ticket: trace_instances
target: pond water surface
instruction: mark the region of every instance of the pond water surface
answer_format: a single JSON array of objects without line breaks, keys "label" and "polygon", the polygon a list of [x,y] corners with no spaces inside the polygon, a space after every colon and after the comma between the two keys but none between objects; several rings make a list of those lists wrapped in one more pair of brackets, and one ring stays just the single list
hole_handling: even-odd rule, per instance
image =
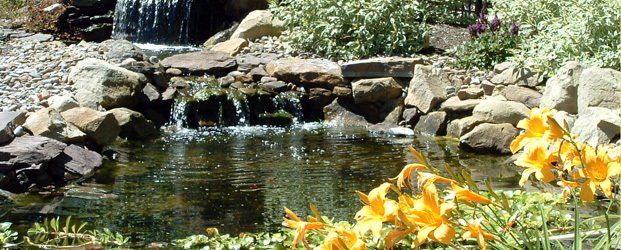
[{"label": "pond water surface", "polygon": [[240,127],[213,129],[201,131],[183,130],[164,134],[160,140],[144,143],[120,143],[114,146],[116,160],[108,162],[95,176],[80,187],[72,188],[64,198],[40,195],[27,195],[16,206],[5,207],[9,220],[24,227],[47,216],[71,216],[87,221],[93,226],[110,228],[132,237],[133,243],[166,242],[193,234],[203,233],[206,227],[217,227],[222,233],[256,232],[262,230],[276,230],[281,222],[285,206],[301,214],[307,214],[309,203],[314,203],[326,215],[341,220],[351,220],[361,204],[353,191],[358,190],[365,192],[397,175],[404,165],[413,161],[406,148],[412,145],[426,154],[434,165],[441,167],[445,164],[470,169],[476,181],[490,177],[495,187],[507,189],[515,187],[519,178],[514,167],[507,163],[507,156],[486,156],[470,154],[459,150],[454,140],[428,137],[402,138],[371,135],[367,132],[353,129],[333,128],[313,123],[290,128]]}]

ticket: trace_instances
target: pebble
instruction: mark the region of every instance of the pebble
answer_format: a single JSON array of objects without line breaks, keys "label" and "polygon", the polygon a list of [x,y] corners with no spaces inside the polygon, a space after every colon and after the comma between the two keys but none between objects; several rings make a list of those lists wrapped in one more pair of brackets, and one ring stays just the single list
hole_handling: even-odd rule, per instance
[{"label": "pebble", "polygon": [[26,110],[31,111],[41,109],[45,103],[41,101],[52,95],[61,94],[73,95],[73,88],[67,82],[68,75],[72,66],[81,60],[88,57],[103,58],[96,50],[98,43],[83,42],[80,46],[68,45],[55,41],[38,43],[20,39],[13,39],[0,43],[0,89],[0,101],[3,111],[9,111]]}]

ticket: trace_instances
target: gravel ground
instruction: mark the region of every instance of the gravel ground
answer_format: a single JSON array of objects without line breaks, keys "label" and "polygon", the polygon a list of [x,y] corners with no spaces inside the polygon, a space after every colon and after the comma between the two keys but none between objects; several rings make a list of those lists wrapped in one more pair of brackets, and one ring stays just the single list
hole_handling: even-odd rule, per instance
[{"label": "gravel ground", "polygon": [[26,39],[13,39],[0,43],[0,111],[34,111],[42,107],[46,99],[52,95],[66,95],[72,93],[73,87],[66,82],[71,67],[81,60],[87,57],[102,57],[96,52],[97,44],[84,42],[79,44],[67,45],[59,41],[43,42],[33,41]]}]

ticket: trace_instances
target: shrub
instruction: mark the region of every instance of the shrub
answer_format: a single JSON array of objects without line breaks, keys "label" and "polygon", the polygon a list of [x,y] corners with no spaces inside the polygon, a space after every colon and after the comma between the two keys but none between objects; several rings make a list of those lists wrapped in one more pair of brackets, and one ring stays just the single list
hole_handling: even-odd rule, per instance
[{"label": "shrub", "polygon": [[592,66],[619,68],[619,0],[570,0],[566,1],[550,0],[526,0],[522,1],[506,0],[492,0],[493,8],[489,12],[496,13],[503,19],[520,21],[523,38],[512,60],[545,73],[554,73],[565,61],[576,60]]},{"label": "shrub", "polygon": [[455,65],[461,68],[469,68],[476,67],[488,70],[493,68],[497,64],[506,61],[509,57],[513,56],[513,51],[518,44],[518,40],[519,26],[514,23],[504,22],[496,16],[491,21],[483,15],[475,24],[469,26],[469,31],[472,39],[465,42],[451,51],[455,55],[456,59]]},{"label": "shrub", "polygon": [[419,51],[425,47],[428,42],[429,27],[424,23],[424,14],[422,6],[416,1],[369,0],[359,1],[324,0],[283,0],[278,3],[272,3],[271,8],[277,18],[283,20],[287,29],[282,36],[284,40],[289,42],[294,48],[312,52],[316,54],[334,59],[343,59],[347,60],[378,55],[409,55]]},{"label": "shrub", "polygon": [[25,5],[24,0],[0,0],[0,19],[13,19],[17,17],[18,9],[22,8]]}]

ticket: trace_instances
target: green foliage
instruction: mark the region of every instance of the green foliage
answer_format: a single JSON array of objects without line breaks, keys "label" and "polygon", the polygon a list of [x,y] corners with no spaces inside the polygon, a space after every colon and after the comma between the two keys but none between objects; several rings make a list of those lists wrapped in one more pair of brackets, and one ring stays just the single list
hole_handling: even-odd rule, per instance
[{"label": "green foliage", "polygon": [[12,19],[16,18],[18,14],[17,10],[25,6],[25,1],[23,0],[0,0],[0,19]]},{"label": "green foliage", "polygon": [[496,33],[488,32],[465,42],[451,51],[456,56],[455,66],[462,68],[468,68],[477,67],[480,69],[490,70],[497,64],[506,61],[509,57],[513,56],[513,51],[517,46],[519,37],[510,36],[508,30],[502,30]]},{"label": "green foliage", "polygon": [[221,236],[216,229],[211,228],[207,230],[207,235],[195,235],[182,239],[174,240],[173,245],[187,249],[256,249],[274,249],[278,250],[283,249],[288,249],[292,238],[288,236],[288,234],[283,232],[278,233],[241,234],[237,237],[233,237],[227,234]]},{"label": "green foliage", "polygon": [[410,55],[419,51],[425,47],[428,42],[429,27],[424,23],[425,18],[424,10],[418,1],[366,0],[362,1],[320,0],[282,0],[278,4],[272,3],[271,8],[276,17],[283,21],[287,29],[282,36],[284,40],[289,42],[294,48],[313,52],[319,55],[335,59],[342,59],[346,60],[381,55]]},{"label": "green foliage", "polygon": [[85,231],[84,229],[87,223],[76,224],[71,221],[70,215],[63,223],[60,218],[54,218],[50,220],[45,219],[43,223],[36,223],[33,227],[28,230],[28,236],[25,237],[26,244],[39,248],[58,248],[71,246],[74,247],[85,247],[89,248],[100,246],[121,246],[126,245],[130,240],[117,232],[113,232],[106,228],[101,231],[97,230]]},{"label": "green foliage", "polygon": [[421,0],[421,2],[424,6],[425,12],[429,22],[438,23],[442,23],[458,25],[465,25],[469,24],[474,21],[476,17],[470,14],[465,13],[464,11],[466,7],[473,7],[475,6],[470,6],[473,1],[463,0]]},{"label": "green foliage", "polygon": [[17,239],[18,233],[10,229],[12,223],[8,222],[2,222],[4,223],[0,223],[0,245],[2,248],[6,248],[14,246]]},{"label": "green foliage", "polygon": [[588,65],[615,68],[619,68],[619,0],[569,0],[565,1],[551,0],[526,0],[522,1],[504,0],[492,0],[493,8],[490,12],[497,13],[503,19],[518,21],[521,25],[521,31],[523,38],[519,45],[513,60],[528,67],[547,73],[554,73],[565,61],[576,60]]}]

